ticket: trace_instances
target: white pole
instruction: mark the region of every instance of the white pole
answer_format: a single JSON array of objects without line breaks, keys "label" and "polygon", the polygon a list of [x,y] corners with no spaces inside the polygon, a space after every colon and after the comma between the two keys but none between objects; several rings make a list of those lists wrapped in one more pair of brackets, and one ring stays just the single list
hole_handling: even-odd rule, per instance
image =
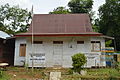
[{"label": "white pole", "polygon": [[33,48],[34,48],[33,45],[34,47],[33,43],[34,39],[33,28],[34,25],[33,24],[34,19],[33,21],[33,14],[34,16],[33,11],[33,5],[32,7],[32,55],[31,53],[32,61],[32,73],[34,70],[34,62],[33,58],[34,60],[33,55],[33,51],[34,53]]}]

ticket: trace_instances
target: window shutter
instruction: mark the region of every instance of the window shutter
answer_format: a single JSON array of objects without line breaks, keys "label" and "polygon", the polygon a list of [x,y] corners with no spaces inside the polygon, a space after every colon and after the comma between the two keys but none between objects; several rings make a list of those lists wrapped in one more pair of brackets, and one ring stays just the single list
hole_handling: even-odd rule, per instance
[{"label": "window shutter", "polygon": [[25,57],[26,53],[26,44],[20,44],[20,55],[21,57]]}]

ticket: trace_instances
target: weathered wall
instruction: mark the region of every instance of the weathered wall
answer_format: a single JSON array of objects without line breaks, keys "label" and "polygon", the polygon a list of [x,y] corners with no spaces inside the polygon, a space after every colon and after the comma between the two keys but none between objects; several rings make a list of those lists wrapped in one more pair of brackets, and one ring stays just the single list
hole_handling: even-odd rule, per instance
[{"label": "weathered wall", "polygon": [[[34,54],[45,54],[45,62],[41,62],[41,65],[40,65],[40,61],[38,65],[37,62],[34,61],[35,64],[34,65],[35,67],[38,67],[41,66],[41,67],[53,67],[55,63],[57,63],[57,61],[59,62],[60,61],[62,62],[60,64],[62,64],[62,67],[72,67],[72,60],[71,57],[73,55],[80,52],[82,53],[86,53],[86,56],[91,56],[92,55],[95,56],[95,59],[94,59],[90,61],[88,60],[88,63],[85,65],[86,67],[96,66],[96,65],[99,65],[100,67],[101,63],[100,63],[100,55],[101,53],[100,52],[91,52],[91,42],[92,40],[98,40],[98,41],[101,41],[101,47],[105,47],[104,40],[103,38],[99,38],[99,37],[37,37],[37,38],[34,38],[35,41],[43,41],[43,44],[41,45],[41,44],[34,44],[32,49],[31,38],[26,38],[26,40],[25,40],[25,38],[18,38],[16,39],[16,44],[15,44],[16,46],[15,46],[15,52],[16,54],[15,54],[15,62],[14,65],[16,65],[16,66],[19,65],[19,66],[22,66],[24,64],[20,61],[25,60],[26,64],[31,67],[32,64],[31,64],[32,62],[31,61],[30,58],[31,58],[31,55],[33,52]],[[19,57],[19,45],[20,45],[20,43],[26,43],[27,45],[26,46],[27,49],[26,49],[26,60],[25,57]],[[59,49],[54,50],[54,47],[59,45],[55,45],[53,44],[53,41],[63,41],[63,46],[61,47],[62,48],[62,50]],[[77,41],[84,41],[84,44],[77,44]],[[54,56],[55,54],[60,54],[58,55],[59,56],[61,57],[61,59],[59,57],[55,59],[55,56]],[[105,66],[105,64],[104,65],[102,64],[102,66]],[[27,40],[27,43],[26,43],[26,40]],[[57,53],[57,52],[60,52],[60,53]],[[91,54],[91,55],[88,54]],[[99,64],[96,63],[99,63]],[[73,46],[71,47],[71,46]],[[57,57],[57,55],[56,56]],[[60,47],[60,46],[59,46]],[[58,50],[58,51],[57,51]],[[56,51],[56,52],[55,51]],[[97,55],[96,55],[97,54]],[[92,61],[92,62],[91,62]]]},{"label": "weathered wall", "polygon": [[23,66],[24,63],[22,62],[25,61],[25,57],[20,57],[19,54],[20,50],[19,52],[20,46],[20,44],[26,44],[26,39],[24,38],[16,38],[15,45],[15,49],[14,62],[14,66]]}]

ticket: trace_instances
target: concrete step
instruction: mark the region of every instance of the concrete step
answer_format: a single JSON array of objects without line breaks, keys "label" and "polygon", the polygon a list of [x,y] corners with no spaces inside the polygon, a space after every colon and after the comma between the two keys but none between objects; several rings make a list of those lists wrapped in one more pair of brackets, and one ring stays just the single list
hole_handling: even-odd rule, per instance
[{"label": "concrete step", "polygon": [[61,72],[50,72],[50,76],[49,80],[60,80],[61,76]]}]

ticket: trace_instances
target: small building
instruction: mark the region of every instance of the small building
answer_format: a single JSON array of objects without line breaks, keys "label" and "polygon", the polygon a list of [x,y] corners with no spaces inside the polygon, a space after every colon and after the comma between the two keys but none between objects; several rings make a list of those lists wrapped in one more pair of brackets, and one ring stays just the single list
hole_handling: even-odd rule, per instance
[{"label": "small building", "polygon": [[2,31],[0,31],[0,63],[8,63],[9,65],[13,65],[14,59],[14,53],[15,47],[14,49],[15,43],[15,39],[14,38],[10,38],[10,36],[6,33]]},{"label": "small building", "polygon": [[[30,26],[28,32],[15,35],[16,39],[15,44],[15,52],[14,65],[17,66],[21,66],[28,65],[28,67],[33,67],[31,66],[38,67],[53,67],[58,66],[67,68],[72,67],[72,60],[71,56],[77,53],[84,53],[87,58],[87,63],[83,66],[88,68],[98,66],[106,66],[105,60],[103,59],[104,57],[101,52],[102,49],[105,48],[105,39],[101,33],[93,32],[92,27],[90,21],[89,15],[85,14],[34,14],[31,25]],[[101,57],[102,55],[102,59]]]}]

